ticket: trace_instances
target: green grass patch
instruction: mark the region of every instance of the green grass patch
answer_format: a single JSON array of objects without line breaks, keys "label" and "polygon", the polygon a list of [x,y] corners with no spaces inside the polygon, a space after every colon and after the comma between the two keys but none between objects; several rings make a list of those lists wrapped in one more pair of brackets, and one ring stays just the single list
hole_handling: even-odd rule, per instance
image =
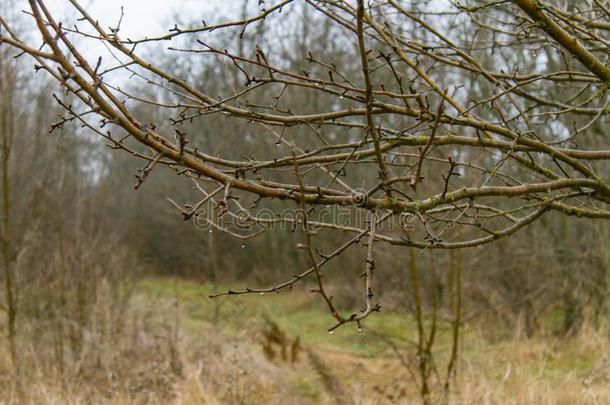
[{"label": "green grass patch", "polygon": [[208,297],[211,292],[224,290],[224,286],[204,284],[186,280],[185,279],[145,279],[138,288],[138,292],[153,299],[177,302],[185,316],[185,326],[187,330],[195,332],[200,329],[202,322],[210,322],[229,334],[240,335],[244,333],[244,328],[264,328],[268,319],[274,322],[290,337],[300,337],[302,344],[338,348],[363,356],[377,356],[388,350],[389,346],[380,337],[402,340],[407,336],[414,337],[415,324],[407,315],[381,312],[373,315],[364,322],[364,330],[360,333],[354,324],[345,325],[331,334],[326,330],[336,322],[319,297],[313,294],[296,290],[279,293],[269,293],[262,296],[257,294],[233,296],[225,296],[212,299]]}]

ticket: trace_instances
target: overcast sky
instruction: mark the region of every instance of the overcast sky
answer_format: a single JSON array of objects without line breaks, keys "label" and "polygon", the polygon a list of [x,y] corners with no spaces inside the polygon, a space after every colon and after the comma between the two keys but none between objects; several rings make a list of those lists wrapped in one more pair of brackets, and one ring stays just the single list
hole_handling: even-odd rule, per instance
[{"label": "overcast sky", "polygon": [[[121,15],[121,6],[124,13],[119,34],[121,38],[133,40],[146,37],[153,37],[165,34],[177,23],[183,26],[200,26],[202,20],[209,24],[233,20],[240,15],[244,0],[80,0],[79,4],[92,16],[97,19],[102,27],[109,31],[108,27],[116,27]],[[14,6],[9,9],[2,7],[12,3],[3,3],[7,0],[0,0],[0,13],[19,20],[18,25],[38,38],[38,31],[31,17],[21,12],[30,10],[27,0],[12,0]],[[67,0],[45,0],[45,3],[56,20],[63,22],[65,26],[73,26],[80,15]],[[95,63],[99,56],[103,56],[102,68],[108,68],[115,61],[108,53],[106,48],[99,42],[80,38],[79,43],[80,51],[91,63]],[[258,14],[257,8],[258,0],[248,0],[251,14]],[[86,32],[94,33],[92,27],[86,23],[80,22],[78,28]],[[140,52],[156,44],[146,44],[139,47]],[[38,45],[36,38],[30,37],[31,43]],[[267,5],[275,3],[279,0],[267,0]],[[114,74],[120,76],[121,71]]]},{"label": "overcast sky", "polygon": [[[217,6],[221,7],[224,15],[232,14],[240,8],[241,0],[226,0],[222,2],[217,0],[84,0],[79,3],[101,22],[103,27],[115,26],[119,19],[122,5],[125,13],[122,23],[120,35],[124,38],[157,35],[165,32],[174,25],[171,22],[173,17],[178,14],[183,15],[183,20],[188,21],[192,20],[197,21],[204,20],[211,22],[215,20],[212,10],[218,10]],[[71,8],[67,0],[47,0],[48,7],[54,14],[68,16]],[[26,0],[17,0],[19,9],[29,9]]]}]

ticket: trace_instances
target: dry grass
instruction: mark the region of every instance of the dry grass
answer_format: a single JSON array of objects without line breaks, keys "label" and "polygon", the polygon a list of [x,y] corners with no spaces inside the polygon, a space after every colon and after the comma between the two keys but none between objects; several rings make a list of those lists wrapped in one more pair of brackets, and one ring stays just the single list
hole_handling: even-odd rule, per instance
[{"label": "dry grass", "polygon": [[[273,305],[267,308],[264,299],[248,301],[247,310],[238,310],[228,301],[220,311],[198,294],[189,294],[192,284],[156,280],[154,290],[150,285],[132,297],[119,311],[106,308],[109,292],[99,288],[97,310],[90,313],[83,339],[76,352],[66,341],[62,363],[57,358],[57,335],[52,328],[43,331],[21,318],[20,350],[22,367],[19,385],[12,376],[6,341],[0,341],[0,396],[6,403],[51,404],[284,404],[344,403],[349,404],[409,404],[418,402],[417,386],[405,365],[372,334],[357,337],[348,332],[330,337],[324,331],[323,326],[312,328],[314,318],[327,323],[328,319],[307,296],[296,294],[283,298],[288,309],[282,313]],[[575,338],[561,339],[547,336],[534,339],[512,338],[491,341],[485,337],[487,325],[468,325],[457,384],[450,402],[460,404],[610,404],[610,346],[607,336],[589,329]],[[269,333],[264,322],[253,321],[257,316],[274,320],[289,343],[299,336],[302,349],[296,356],[269,356],[264,349]],[[386,328],[378,328],[386,335],[400,335],[405,324],[394,324],[390,315],[382,315],[380,322],[387,321]],[[405,364],[414,360],[414,351],[404,344],[397,346]],[[356,339],[370,341],[375,350],[364,351]],[[440,345],[438,355],[442,358],[444,348]]]}]

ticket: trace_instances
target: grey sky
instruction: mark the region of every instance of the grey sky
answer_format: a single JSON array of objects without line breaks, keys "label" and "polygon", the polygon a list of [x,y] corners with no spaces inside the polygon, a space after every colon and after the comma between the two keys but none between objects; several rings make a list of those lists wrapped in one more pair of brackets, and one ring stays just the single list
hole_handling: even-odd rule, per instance
[{"label": "grey sky", "polygon": [[[121,5],[124,9],[124,16],[120,33],[122,37],[139,37],[147,35],[157,35],[166,32],[171,27],[170,22],[177,13],[185,16],[184,20],[214,20],[211,10],[219,8],[213,7],[220,5],[227,15],[240,8],[241,0],[229,0],[222,2],[215,0],[85,0],[80,3],[106,27],[115,26],[120,16]],[[57,15],[69,16],[71,7],[67,0],[47,0],[48,8]],[[23,0],[17,0],[18,9],[28,9],[27,2]]]},{"label": "grey sky", "polygon": [[[230,15],[233,19],[242,8],[243,0],[88,0],[79,0],[79,4],[85,8],[105,28],[116,27],[121,15],[121,5],[124,13],[119,34],[124,39],[128,38],[133,39],[163,35],[178,22],[189,25],[198,24],[204,19],[208,25],[226,20]],[[77,10],[66,0],[44,0],[47,6],[56,19],[62,21],[65,26],[73,26],[79,16]],[[110,67],[109,63],[115,62],[106,49],[100,42],[81,38],[79,43],[82,54],[94,64],[99,56],[103,56],[102,68]],[[32,29],[31,34],[38,36],[31,18],[23,14],[19,10],[30,10],[27,0],[14,0],[13,16],[17,17],[25,25],[21,25]],[[92,28],[86,23],[79,23],[79,29],[93,33]],[[249,0],[251,6],[256,7],[256,0]],[[142,45],[140,51],[150,45]],[[116,72],[119,77],[121,72]],[[123,77],[121,81],[127,78]]]}]

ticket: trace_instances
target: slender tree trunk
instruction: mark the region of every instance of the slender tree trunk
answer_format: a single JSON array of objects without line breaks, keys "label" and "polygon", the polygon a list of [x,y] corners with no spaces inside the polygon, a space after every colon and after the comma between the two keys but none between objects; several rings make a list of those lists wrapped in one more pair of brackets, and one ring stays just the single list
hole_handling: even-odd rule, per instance
[{"label": "slender tree trunk", "polygon": [[12,132],[12,88],[10,88],[12,79],[10,72],[2,66],[0,66],[0,93],[2,96],[2,101],[0,113],[0,135],[2,138],[2,153],[1,157],[2,173],[2,222],[1,227],[2,237],[1,245],[4,274],[5,300],[7,316],[7,332],[9,343],[11,359],[16,372],[18,371],[18,364],[16,342],[16,319],[17,315],[15,277],[11,262],[10,253],[10,186],[9,166]]},{"label": "slender tree trunk", "polygon": [[409,251],[410,255],[410,264],[409,269],[411,277],[412,291],[412,296],[415,312],[415,319],[417,324],[418,332],[417,350],[418,354],[418,369],[420,376],[420,394],[423,404],[430,404],[430,395],[429,378],[430,354],[427,349],[425,328],[423,316],[422,303],[420,288],[417,271],[417,264],[416,253],[414,249],[410,247]]}]

